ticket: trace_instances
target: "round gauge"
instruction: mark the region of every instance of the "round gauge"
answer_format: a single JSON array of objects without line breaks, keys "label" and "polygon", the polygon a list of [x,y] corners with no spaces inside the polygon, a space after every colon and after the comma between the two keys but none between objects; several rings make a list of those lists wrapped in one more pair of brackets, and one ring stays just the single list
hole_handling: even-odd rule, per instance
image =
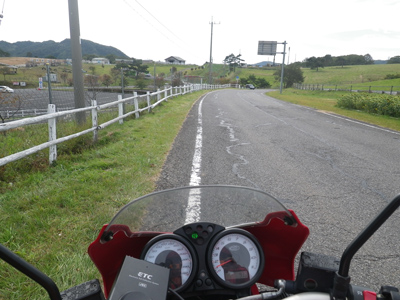
[{"label": "round gauge", "polygon": [[178,236],[172,235],[160,235],[149,241],[142,252],[141,259],[170,269],[170,280],[169,287],[172,289],[183,289],[186,282],[190,282],[190,280],[194,275],[194,261],[193,250],[187,242]]},{"label": "round gauge", "polygon": [[208,257],[209,261],[209,266],[213,273],[216,280],[221,284],[230,288],[242,288],[249,287],[256,282],[262,273],[264,264],[264,257],[259,244],[255,237],[246,231],[239,229],[230,229],[222,232],[216,236],[210,245]]}]

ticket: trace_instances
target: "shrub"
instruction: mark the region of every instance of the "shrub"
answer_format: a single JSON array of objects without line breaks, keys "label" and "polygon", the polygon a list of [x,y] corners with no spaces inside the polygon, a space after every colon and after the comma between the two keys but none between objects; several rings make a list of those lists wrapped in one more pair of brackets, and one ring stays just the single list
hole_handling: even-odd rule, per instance
[{"label": "shrub", "polygon": [[355,109],[367,112],[372,113],[394,117],[400,117],[400,97],[386,94],[366,94],[359,93],[355,94],[350,94],[342,96],[337,102],[337,106],[348,109]]}]

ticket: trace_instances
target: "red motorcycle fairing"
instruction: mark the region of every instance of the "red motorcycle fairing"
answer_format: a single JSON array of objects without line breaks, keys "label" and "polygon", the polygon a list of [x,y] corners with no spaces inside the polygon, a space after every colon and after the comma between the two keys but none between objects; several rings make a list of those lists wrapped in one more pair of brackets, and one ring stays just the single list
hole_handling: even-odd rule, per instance
[{"label": "red motorcycle fairing", "polygon": [[[275,212],[267,215],[263,222],[247,225],[237,226],[251,233],[257,238],[263,249],[265,258],[265,266],[262,274],[258,282],[266,285],[273,286],[274,280],[279,279],[293,280],[295,276],[294,265],[295,257],[308,236],[309,230],[298,218],[293,211],[289,210],[295,220],[296,226],[289,226],[285,225],[281,218],[274,218],[274,215],[278,216],[281,213]],[[88,248],[88,254],[98,269],[103,279],[105,296],[108,297],[115,279],[124,260],[127,255],[135,258],[139,258],[144,247],[152,238],[165,232],[131,232],[128,226],[114,224],[114,235],[111,240],[105,242],[101,239],[108,225],[104,225],[97,238]],[[115,231],[115,226],[119,228]]]}]

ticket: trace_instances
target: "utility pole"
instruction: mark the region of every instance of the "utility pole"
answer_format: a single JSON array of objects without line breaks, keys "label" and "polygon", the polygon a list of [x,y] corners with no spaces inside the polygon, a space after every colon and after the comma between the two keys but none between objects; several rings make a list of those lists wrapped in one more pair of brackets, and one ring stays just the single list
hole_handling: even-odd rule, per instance
[{"label": "utility pole", "polygon": [[[70,29],[71,43],[72,63],[74,94],[75,108],[85,108],[84,90],[82,68],[82,54],[80,32],[78,2],[77,0],[68,0],[69,8],[69,15]],[[81,112],[76,114],[78,124],[84,124],[86,121],[86,117],[85,112]]]},{"label": "utility pole", "polygon": [[209,69],[209,84],[213,83],[212,82],[212,49],[213,33],[213,25],[215,24],[219,24],[221,23],[217,23],[213,22],[213,17],[210,23],[211,25],[211,37],[210,48],[210,52]]},{"label": "utility pole", "polygon": [[48,84],[49,101],[49,104],[53,104],[52,101],[52,94],[51,83],[50,72],[49,63],[46,63],[47,76]]},{"label": "utility pole", "polygon": [[283,82],[284,72],[285,60],[286,48],[286,44],[287,44],[285,40],[284,43],[283,59],[281,70],[281,75],[280,90],[280,94],[282,94]]}]

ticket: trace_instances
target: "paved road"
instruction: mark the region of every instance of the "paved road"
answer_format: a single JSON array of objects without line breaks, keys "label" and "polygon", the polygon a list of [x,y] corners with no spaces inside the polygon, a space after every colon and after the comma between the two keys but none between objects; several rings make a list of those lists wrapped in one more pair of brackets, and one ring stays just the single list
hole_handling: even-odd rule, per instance
[{"label": "paved road", "polygon": [[[158,184],[159,189],[189,185],[191,181],[200,184],[229,184],[256,187],[268,192],[277,198],[288,208],[294,210],[302,222],[310,227],[310,236],[303,249],[309,251],[340,257],[345,248],[389,200],[400,192],[400,133],[388,130],[312,109],[286,103],[264,95],[265,90],[225,90],[211,92],[197,102],[189,114],[170,152]],[[400,285],[400,212],[396,213],[375,235],[356,256],[351,265],[352,283],[365,285],[378,290],[380,284]],[[193,175],[193,162],[199,165],[199,173]],[[216,201],[214,209],[220,209]],[[197,143],[199,136],[200,131],[201,143]],[[200,149],[194,147],[201,144]]]}]

